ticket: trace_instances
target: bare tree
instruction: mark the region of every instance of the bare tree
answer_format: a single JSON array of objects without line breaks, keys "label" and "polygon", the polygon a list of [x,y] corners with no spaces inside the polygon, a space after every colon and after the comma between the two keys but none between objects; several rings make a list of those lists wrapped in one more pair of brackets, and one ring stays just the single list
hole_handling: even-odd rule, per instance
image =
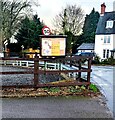
[{"label": "bare tree", "polygon": [[69,6],[71,5],[67,5],[65,9],[61,10],[63,11],[57,15],[54,19],[54,25],[56,28],[57,29],[61,32],[64,32],[66,28],[66,31],[69,31],[74,35],[80,34],[81,30],[83,26],[84,20],[84,14],[83,10],[79,7],[78,7],[75,5]]},{"label": "bare tree", "polygon": [[23,1],[12,0],[14,1],[5,0],[1,0],[0,3],[0,16],[1,20],[0,25],[0,44],[1,42],[0,46],[1,45],[0,47],[2,51],[2,44],[6,39],[9,43],[11,37],[16,31],[19,27],[20,25],[20,21],[24,18],[25,14],[24,9],[26,8],[30,8],[29,10],[31,10],[31,5],[30,2],[26,1],[26,0],[22,2]]},{"label": "bare tree", "polygon": [[1,5],[2,21],[2,28],[4,36],[5,39],[9,39],[15,31],[19,26],[20,20],[24,17],[23,12],[24,8],[29,7],[31,6],[29,2],[25,1],[26,2],[19,2],[12,0],[14,1],[2,1],[4,0],[1,1]]},{"label": "bare tree", "polygon": [[[2,50],[2,45],[3,47],[2,40],[2,35],[3,37],[2,32],[2,19],[1,6],[1,1],[0,4],[0,54],[1,54]],[[0,56],[1,56],[1,55],[0,55]]]}]

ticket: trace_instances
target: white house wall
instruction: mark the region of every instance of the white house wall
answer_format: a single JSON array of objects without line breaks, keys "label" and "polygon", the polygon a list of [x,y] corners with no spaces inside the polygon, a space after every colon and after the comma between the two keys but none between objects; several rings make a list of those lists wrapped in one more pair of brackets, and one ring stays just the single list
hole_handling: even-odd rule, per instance
[{"label": "white house wall", "polygon": [[115,33],[113,36],[113,49],[115,49]]},{"label": "white house wall", "polygon": [[[113,49],[115,49],[115,35],[113,35]],[[115,60],[115,53],[113,53],[113,57]]]},{"label": "white house wall", "polygon": [[[115,42],[113,45],[113,38],[114,38],[115,38],[115,34],[114,37],[113,37],[112,33],[110,36],[109,34],[110,38],[110,43],[104,43],[104,36],[108,36],[109,35],[96,35],[95,40],[95,53],[102,59],[106,59],[104,58],[103,57],[103,52],[104,48],[105,50],[110,49],[108,50],[113,50],[114,45],[113,47],[114,44],[115,46]],[[111,56],[111,52],[109,52],[109,58]]]}]

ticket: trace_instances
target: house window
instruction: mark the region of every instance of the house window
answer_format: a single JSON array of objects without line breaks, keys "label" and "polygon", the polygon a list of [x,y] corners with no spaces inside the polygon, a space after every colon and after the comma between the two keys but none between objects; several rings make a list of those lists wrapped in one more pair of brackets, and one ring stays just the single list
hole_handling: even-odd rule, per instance
[{"label": "house window", "polygon": [[108,36],[107,43],[110,43],[110,36]]},{"label": "house window", "polygon": [[109,58],[109,51],[111,50],[107,49],[103,49],[103,58]]},{"label": "house window", "polygon": [[113,22],[114,21],[110,20],[106,22],[106,28],[113,28]]},{"label": "house window", "polygon": [[105,35],[104,37],[104,43],[106,43],[106,41],[107,37]]},{"label": "house window", "polygon": [[110,36],[104,36],[104,43],[110,43]]},{"label": "house window", "polygon": [[106,50],[104,48],[103,53],[103,58],[105,58],[105,56]]},{"label": "house window", "polygon": [[106,57],[109,58],[109,49],[107,49],[107,52]]}]

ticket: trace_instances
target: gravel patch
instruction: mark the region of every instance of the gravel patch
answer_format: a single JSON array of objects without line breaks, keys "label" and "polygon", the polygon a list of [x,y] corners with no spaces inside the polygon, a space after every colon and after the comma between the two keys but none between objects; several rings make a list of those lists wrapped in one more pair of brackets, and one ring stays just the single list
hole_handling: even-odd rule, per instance
[{"label": "gravel patch", "polygon": [[[2,81],[2,85],[34,85],[33,78],[34,80],[34,74],[11,74],[11,75],[9,74],[7,75],[0,75]],[[48,75],[44,74],[40,74],[39,77],[39,82],[42,83],[46,83],[58,81],[61,79],[65,79],[63,77],[58,74],[46,74]],[[32,69],[22,68],[17,67],[5,66],[0,66],[0,70],[2,70],[2,72],[15,71],[19,72],[20,71],[28,71]]]}]

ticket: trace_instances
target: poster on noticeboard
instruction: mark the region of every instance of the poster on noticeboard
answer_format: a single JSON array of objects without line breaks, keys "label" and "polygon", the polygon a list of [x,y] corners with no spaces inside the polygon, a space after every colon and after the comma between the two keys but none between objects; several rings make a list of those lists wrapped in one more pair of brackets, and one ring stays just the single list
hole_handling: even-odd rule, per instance
[{"label": "poster on noticeboard", "polygon": [[49,57],[54,56],[54,57],[58,56],[56,57],[65,56],[66,52],[66,38],[65,37],[61,37],[57,36],[59,37],[45,37],[41,38],[41,56],[42,56],[46,57],[44,56],[48,57],[49,55]]}]

